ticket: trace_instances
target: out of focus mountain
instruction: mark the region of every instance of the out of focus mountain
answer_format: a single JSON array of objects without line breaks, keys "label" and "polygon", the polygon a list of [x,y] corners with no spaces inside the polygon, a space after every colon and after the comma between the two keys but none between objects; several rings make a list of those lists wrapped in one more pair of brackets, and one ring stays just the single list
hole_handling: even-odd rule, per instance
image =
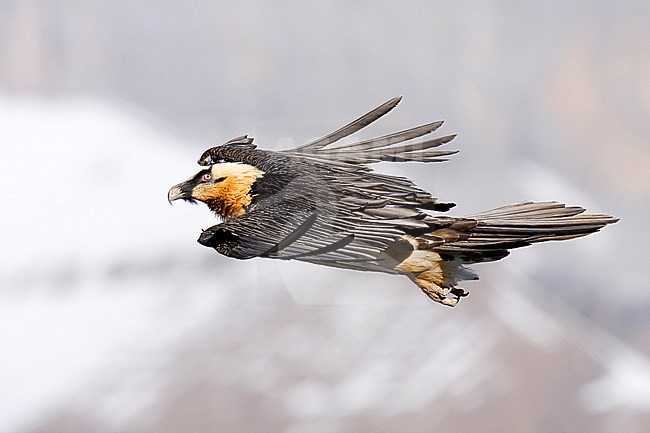
[{"label": "out of focus mountain", "polygon": [[[0,431],[454,431],[519,432],[562,431],[644,432],[650,424],[650,293],[646,269],[648,236],[645,224],[650,211],[650,7],[644,2],[545,5],[471,2],[457,4],[342,2],[314,4],[284,3],[27,1],[0,2],[0,173],[2,208],[0,215]],[[502,262],[476,267],[483,280],[464,285],[472,294],[454,310],[431,304],[409,281],[397,277],[334,270],[291,262],[229,260],[194,243],[199,231],[216,222],[203,207],[167,205],[167,187],[195,173],[197,156],[208,146],[248,132],[265,148],[287,147],[332,130],[396,94],[406,96],[400,106],[362,138],[444,117],[443,133],[461,132],[451,146],[463,151],[442,165],[377,165],[377,170],[408,175],[443,199],[459,202],[454,214],[468,214],[521,199],[559,200],[623,218],[619,223],[587,238],[519,250]]]}]

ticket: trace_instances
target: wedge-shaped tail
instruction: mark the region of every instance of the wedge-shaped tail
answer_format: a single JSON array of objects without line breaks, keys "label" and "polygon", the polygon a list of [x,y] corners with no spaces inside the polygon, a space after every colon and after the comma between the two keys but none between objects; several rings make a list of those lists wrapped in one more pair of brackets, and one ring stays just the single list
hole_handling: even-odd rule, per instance
[{"label": "wedge-shaped tail", "polygon": [[506,257],[511,249],[530,245],[534,243],[553,240],[565,240],[583,236],[597,231],[606,225],[619,220],[608,215],[592,214],[584,214],[585,209],[575,206],[569,206],[556,202],[523,202],[500,207],[465,218],[443,217],[435,217],[437,228],[431,232],[417,237],[405,239],[413,246],[413,252],[394,269],[408,276],[430,297],[437,302],[452,306],[467,293],[456,285],[463,280],[479,279],[475,272],[465,268],[466,264],[494,261]]}]

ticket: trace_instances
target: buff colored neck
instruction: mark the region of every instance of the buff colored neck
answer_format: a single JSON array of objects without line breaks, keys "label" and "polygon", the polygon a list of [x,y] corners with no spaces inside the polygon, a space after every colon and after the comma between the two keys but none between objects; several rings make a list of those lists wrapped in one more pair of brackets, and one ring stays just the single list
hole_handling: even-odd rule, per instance
[{"label": "buff colored neck", "polygon": [[254,182],[263,176],[264,172],[251,165],[239,163],[222,163],[216,164],[211,168],[213,180],[224,179],[218,182],[199,185],[194,189],[193,194],[195,198],[206,203],[209,208],[216,214],[226,220],[238,217],[245,214],[252,201],[251,188]]}]

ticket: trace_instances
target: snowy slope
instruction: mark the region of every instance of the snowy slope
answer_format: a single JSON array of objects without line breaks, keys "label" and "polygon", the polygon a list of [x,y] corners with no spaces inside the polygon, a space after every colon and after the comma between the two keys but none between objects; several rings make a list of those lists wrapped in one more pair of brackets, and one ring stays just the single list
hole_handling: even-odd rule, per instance
[{"label": "snowy slope", "polygon": [[[190,207],[171,208],[166,200],[167,187],[183,179],[178,175],[195,169],[187,164],[195,159],[192,147],[156,130],[138,113],[95,101],[79,99],[55,101],[2,98],[0,102],[0,134],[3,143],[0,152],[3,168],[0,172],[2,206],[0,232],[2,243],[2,267],[0,271],[0,345],[0,393],[7,398],[0,399],[0,430],[12,429],[42,413],[44,409],[79,391],[80,387],[104,368],[129,357],[123,350],[149,351],[174,338],[197,319],[220,295],[214,287],[195,293],[173,309],[175,326],[165,326],[161,321],[172,312],[168,300],[170,286],[160,285],[156,273],[179,262],[178,268],[201,258],[201,251],[194,241],[200,228],[213,222],[208,215]],[[144,336],[156,335],[156,339],[146,341],[151,347],[142,344]],[[175,277],[187,283],[187,275]]]}]

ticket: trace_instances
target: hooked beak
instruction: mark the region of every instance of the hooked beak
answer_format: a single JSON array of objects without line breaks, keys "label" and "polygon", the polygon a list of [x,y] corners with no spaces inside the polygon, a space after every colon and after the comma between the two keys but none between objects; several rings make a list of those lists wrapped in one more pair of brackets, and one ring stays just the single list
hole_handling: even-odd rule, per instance
[{"label": "hooked beak", "polygon": [[191,191],[187,190],[185,181],[176,185],[171,188],[168,192],[168,201],[171,205],[173,201],[180,199],[190,200],[192,199],[191,195]]}]

